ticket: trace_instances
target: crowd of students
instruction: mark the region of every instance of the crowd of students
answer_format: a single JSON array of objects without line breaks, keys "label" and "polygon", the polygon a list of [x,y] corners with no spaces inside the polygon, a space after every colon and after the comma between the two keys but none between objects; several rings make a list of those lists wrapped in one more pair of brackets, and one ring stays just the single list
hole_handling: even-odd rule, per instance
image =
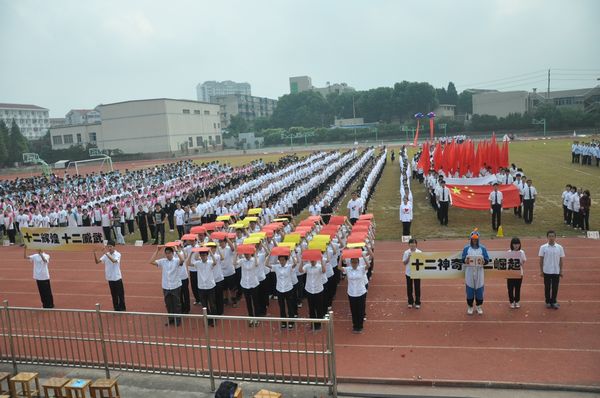
[{"label": "crowd of students", "polygon": [[574,141],[572,145],[572,152],[571,150],[572,157],[571,159],[572,163],[575,163],[583,165],[600,167],[600,141],[596,140],[593,140],[589,142],[584,142]]},{"label": "crowd of students", "polygon": [[590,191],[567,184],[561,196],[563,211],[563,218],[564,224],[571,226],[577,230],[590,231],[589,221],[591,202],[591,196]]}]

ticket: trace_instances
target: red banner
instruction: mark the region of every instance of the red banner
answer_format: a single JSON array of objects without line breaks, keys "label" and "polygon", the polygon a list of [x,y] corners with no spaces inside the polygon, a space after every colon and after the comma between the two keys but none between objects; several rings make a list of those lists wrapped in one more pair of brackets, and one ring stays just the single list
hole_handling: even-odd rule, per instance
[{"label": "red banner", "polygon": [[[452,200],[452,205],[455,207],[478,210],[488,210],[491,208],[489,196],[493,190],[493,186],[489,185],[453,185],[447,184],[451,194]],[[520,206],[520,201],[519,190],[515,185],[510,184],[506,185],[499,185],[499,190],[503,195],[503,208],[510,208]]]}]

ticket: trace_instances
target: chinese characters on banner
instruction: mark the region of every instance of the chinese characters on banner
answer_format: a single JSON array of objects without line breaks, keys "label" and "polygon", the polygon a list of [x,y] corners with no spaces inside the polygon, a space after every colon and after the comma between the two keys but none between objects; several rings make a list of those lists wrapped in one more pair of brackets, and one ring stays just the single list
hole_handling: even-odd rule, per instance
[{"label": "chinese characters on banner", "polygon": [[[461,251],[455,252],[431,252],[413,253],[410,258],[411,274],[411,278],[416,279],[457,279],[464,278],[464,272],[465,264],[462,264]],[[521,267],[520,256],[518,252],[498,251],[488,251],[490,258],[490,263],[483,265],[484,271],[486,277],[516,278],[521,278]]]},{"label": "chinese characters on banner", "polygon": [[67,251],[90,250],[105,240],[102,227],[72,227],[36,228],[24,227],[21,228],[24,243],[28,249],[56,250]]}]

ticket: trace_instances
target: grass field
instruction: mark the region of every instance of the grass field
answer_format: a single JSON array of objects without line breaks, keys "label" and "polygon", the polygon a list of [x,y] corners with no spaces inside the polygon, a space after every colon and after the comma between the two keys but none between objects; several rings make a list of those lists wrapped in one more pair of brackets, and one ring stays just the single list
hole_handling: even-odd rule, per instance
[{"label": "grass field", "polygon": [[[597,229],[600,220],[596,207],[600,193],[600,168],[592,166],[571,165],[570,147],[572,140],[565,139],[555,140],[521,141],[510,144],[510,161],[523,169],[537,189],[539,194],[535,204],[533,224],[528,225],[513,215],[512,210],[502,212],[502,222],[505,236],[520,236],[543,237],[548,229],[555,229],[560,236],[583,236],[582,231],[576,231],[562,223],[562,211],[561,194],[567,182],[591,191],[592,207],[590,213],[590,229]],[[412,235],[420,239],[466,237],[474,227],[478,227],[485,238],[496,237],[491,227],[491,216],[489,211],[480,211],[451,208],[449,212],[449,224],[446,228],[440,226],[434,213],[425,197],[425,188],[415,180],[411,180],[411,187],[414,198],[414,216],[411,231]],[[368,211],[374,213],[377,224],[377,238],[383,240],[400,239],[401,229],[398,213],[399,203],[400,170],[397,162],[392,164],[388,161],[369,206]],[[409,156],[413,154],[411,149]]]}]

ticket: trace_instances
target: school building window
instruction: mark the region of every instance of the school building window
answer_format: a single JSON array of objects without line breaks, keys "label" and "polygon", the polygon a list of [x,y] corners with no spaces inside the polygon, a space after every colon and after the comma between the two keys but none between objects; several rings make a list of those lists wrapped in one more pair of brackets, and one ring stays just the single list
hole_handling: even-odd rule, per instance
[{"label": "school building window", "polygon": [[221,143],[221,136],[219,135],[215,137],[215,141],[217,145],[220,145]]},{"label": "school building window", "polygon": [[183,109],[183,114],[190,114],[190,110],[188,109]]},{"label": "school building window", "polygon": [[196,139],[197,146],[203,146],[203,137],[201,136],[197,136]]},{"label": "school building window", "polygon": [[194,110],[194,114],[200,114],[201,113],[200,110]]},{"label": "school building window", "polygon": [[61,135],[57,135],[52,137],[53,143],[53,145],[62,145],[63,141],[62,142],[62,137]]},{"label": "school building window", "polygon": [[210,115],[210,111],[209,110],[205,110],[204,113],[204,115]]},{"label": "school building window", "polygon": [[193,147],[193,137],[188,137],[188,147]]},{"label": "school building window", "polygon": [[90,132],[89,134],[89,138],[90,142],[91,142],[95,143],[96,141],[96,132]]},{"label": "school building window", "polygon": [[76,138],[77,138],[77,142],[78,144],[82,143],[82,137],[80,133],[77,133]]},{"label": "school building window", "polygon": [[63,136],[63,140],[64,144],[72,144],[73,142],[73,136],[72,134],[68,134]]}]

